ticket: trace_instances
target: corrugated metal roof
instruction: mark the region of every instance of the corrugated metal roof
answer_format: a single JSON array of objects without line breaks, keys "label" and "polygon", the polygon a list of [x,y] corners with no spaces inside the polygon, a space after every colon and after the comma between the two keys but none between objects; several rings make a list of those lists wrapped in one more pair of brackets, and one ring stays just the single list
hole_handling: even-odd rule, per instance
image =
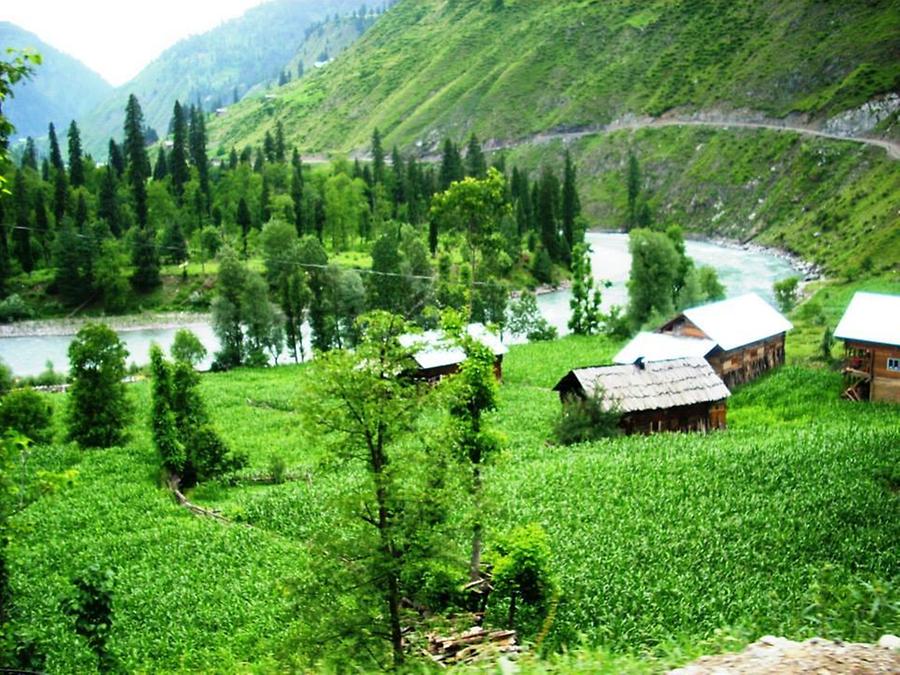
[{"label": "corrugated metal roof", "polygon": [[[466,357],[463,349],[453,344],[443,331],[435,330],[417,334],[412,334],[401,336],[400,341],[403,346],[418,348],[413,357],[420,368],[425,370],[456,365],[463,362]],[[492,350],[495,356],[500,356],[506,354],[508,350],[497,335],[491,332],[482,324],[470,324],[467,328],[468,334]]]},{"label": "corrugated metal roof", "polygon": [[666,334],[642,332],[637,335],[614,357],[613,362],[619,364],[632,364],[641,357],[646,361],[660,361],[688,357],[704,357],[716,347],[716,343],[710,340],[686,337],[679,337]]},{"label": "corrugated metal roof", "polygon": [[794,327],[785,317],[753,292],[739,297],[685,310],[682,314],[725,351],[756,342],[790,330]]},{"label": "corrugated metal roof", "polygon": [[857,292],[849,304],[835,332],[835,338],[889,345],[900,346],[900,295],[879,294],[864,292]]},{"label": "corrugated metal roof", "polygon": [[658,410],[701,403],[720,401],[730,396],[730,392],[705,359],[698,357],[692,357],[665,361],[647,362],[643,368],[631,365],[584,368],[571,371],[554,389],[559,391],[570,376],[574,377],[587,395],[592,395],[599,387],[604,393],[604,404],[607,409],[615,407],[623,413],[651,410]]}]

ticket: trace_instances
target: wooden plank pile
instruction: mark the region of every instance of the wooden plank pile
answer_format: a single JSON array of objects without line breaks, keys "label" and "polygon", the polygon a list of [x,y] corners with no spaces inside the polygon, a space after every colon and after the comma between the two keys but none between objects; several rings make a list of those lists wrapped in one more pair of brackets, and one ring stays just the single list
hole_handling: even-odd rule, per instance
[{"label": "wooden plank pile", "polygon": [[503,630],[489,631],[479,626],[476,626],[459,634],[443,637],[433,633],[428,635],[428,654],[433,661],[443,666],[459,664],[470,664],[483,659],[495,657],[502,654],[518,654],[523,649],[517,643],[516,630]]}]

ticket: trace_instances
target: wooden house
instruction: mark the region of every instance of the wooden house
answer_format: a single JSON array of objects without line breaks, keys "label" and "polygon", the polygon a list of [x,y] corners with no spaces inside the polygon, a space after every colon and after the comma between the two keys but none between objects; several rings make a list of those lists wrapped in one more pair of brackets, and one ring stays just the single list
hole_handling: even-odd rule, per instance
[{"label": "wooden house", "polygon": [[554,388],[563,403],[572,397],[587,398],[602,390],[602,405],[608,410],[615,410],[621,413],[620,425],[627,434],[669,431],[706,431],[726,428],[726,400],[731,393],[706,360],[699,356],[662,361],[647,362],[639,361],[634,364],[584,368],[570,371]]},{"label": "wooden house", "polygon": [[845,342],[845,359],[844,372],[847,382],[843,396],[852,400],[888,401],[900,404],[900,295],[893,295],[859,292],[854,295],[835,332],[835,337]]},{"label": "wooden house", "polygon": [[[467,358],[462,348],[455,344],[441,330],[401,336],[401,343],[406,347],[415,348],[414,358],[418,370],[412,375],[416,378],[432,382],[436,382],[459,371],[460,364]],[[482,324],[472,324],[467,327],[468,334],[492,350],[494,357],[494,374],[498,381],[502,379],[502,368],[503,358],[508,350],[497,335],[491,332]]]},{"label": "wooden house", "polygon": [[754,379],[763,373],[784,363],[786,334],[793,326],[786,318],[757,295],[753,293],[685,310],[653,333],[640,333],[615,356],[614,362],[620,364],[634,363],[638,358],[648,362],[668,359],[699,356],[705,358],[729,388]]}]

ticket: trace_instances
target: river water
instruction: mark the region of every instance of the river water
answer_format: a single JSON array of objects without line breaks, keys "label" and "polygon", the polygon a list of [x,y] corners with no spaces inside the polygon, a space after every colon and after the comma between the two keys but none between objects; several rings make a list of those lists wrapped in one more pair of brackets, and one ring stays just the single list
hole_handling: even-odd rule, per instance
[{"label": "river water", "polygon": [[[770,252],[750,250],[704,241],[687,241],[686,249],[697,265],[711,265],[716,269],[729,297],[754,291],[772,303],[772,283],[797,273],[788,261]],[[41,333],[59,333],[0,338],[0,358],[19,376],[37,375],[44,370],[49,360],[58,372],[68,369],[67,350],[74,331],[61,322],[49,322],[56,327]],[[615,233],[588,233],[586,238],[592,249],[592,268],[595,279],[612,281],[612,286],[603,293],[604,307],[616,304],[624,306],[627,302],[626,282],[631,264],[627,235]],[[210,353],[200,367],[208,368],[219,345],[210,325],[194,318],[175,326],[170,324],[159,328],[123,328],[117,331],[129,350],[129,362],[144,366],[149,360],[149,348],[155,342],[167,351],[179,326],[195,332]],[[563,334],[567,333],[570,291],[562,290],[539,296],[538,303],[543,315]]]}]

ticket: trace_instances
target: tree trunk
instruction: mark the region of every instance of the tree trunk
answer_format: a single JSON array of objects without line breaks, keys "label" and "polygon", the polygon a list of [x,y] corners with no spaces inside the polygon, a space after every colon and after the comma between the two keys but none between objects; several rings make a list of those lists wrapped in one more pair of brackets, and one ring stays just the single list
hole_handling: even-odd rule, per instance
[{"label": "tree trunk", "polygon": [[481,522],[481,479],[480,466],[477,463],[473,468],[473,499],[475,510],[475,522],[473,526],[473,533],[470,563],[470,581],[475,581],[481,578],[480,570],[482,547],[483,526]]}]

